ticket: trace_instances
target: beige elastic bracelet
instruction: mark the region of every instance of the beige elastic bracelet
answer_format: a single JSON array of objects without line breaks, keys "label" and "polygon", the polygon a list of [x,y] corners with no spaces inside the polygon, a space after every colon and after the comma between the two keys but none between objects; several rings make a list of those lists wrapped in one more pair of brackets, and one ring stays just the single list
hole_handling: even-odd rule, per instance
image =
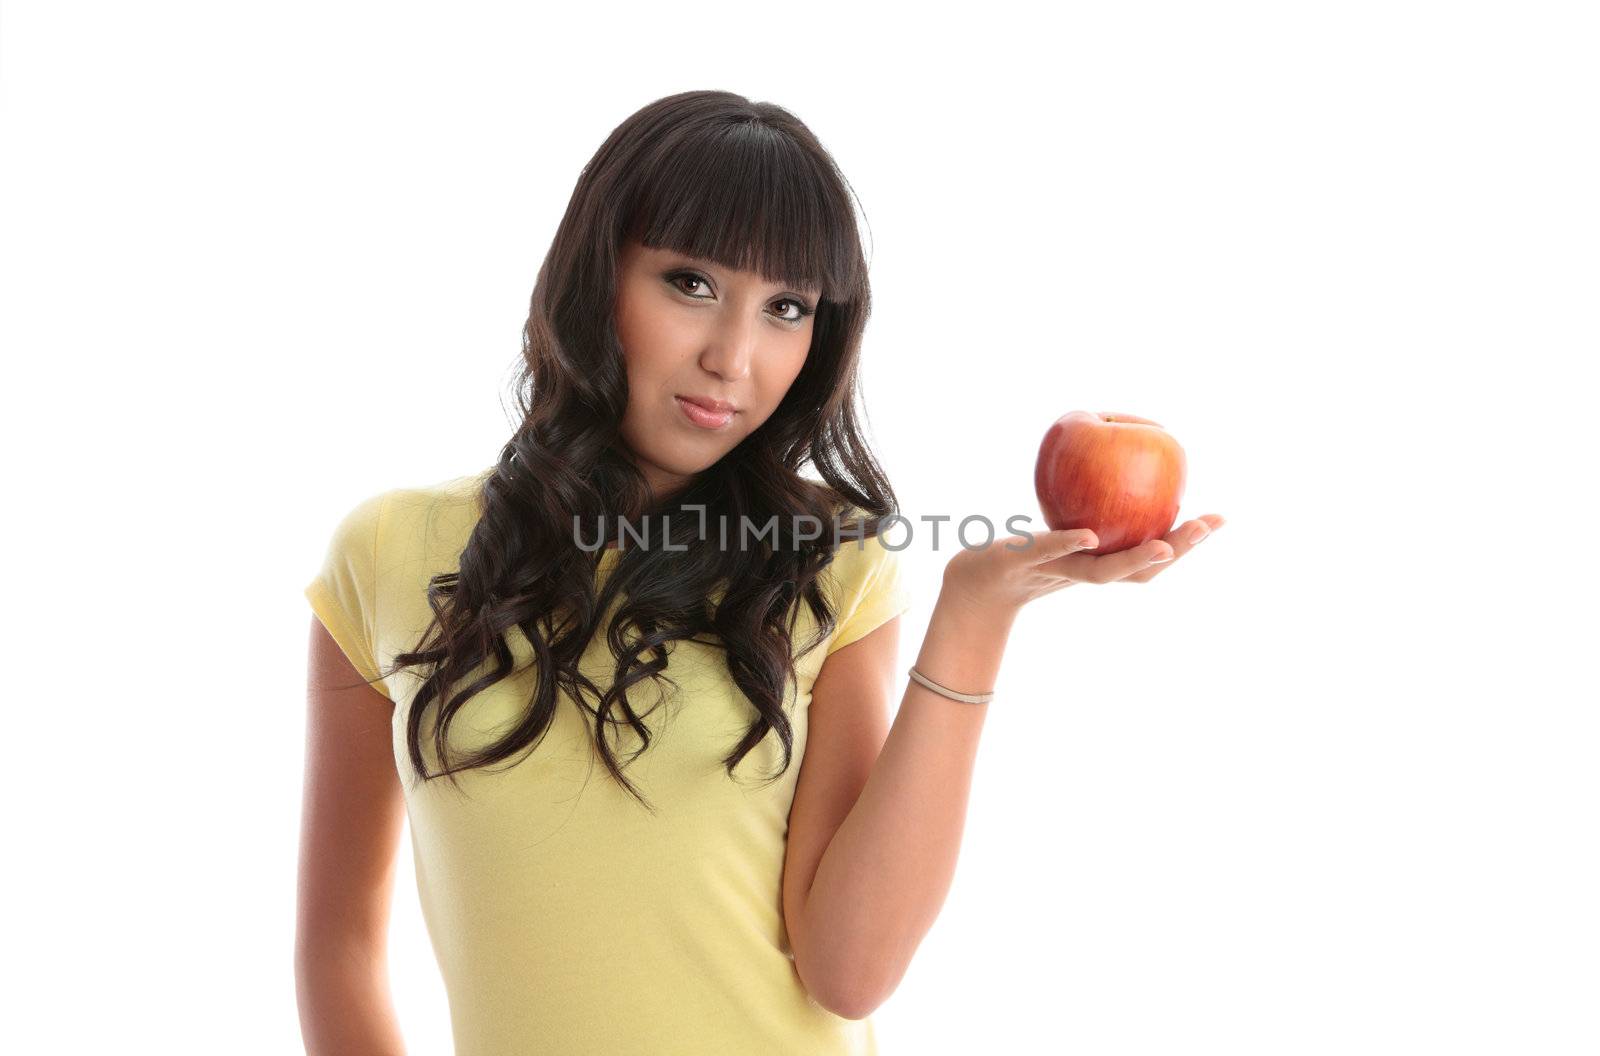
[{"label": "beige elastic bracelet", "polygon": [[974,694],[960,693],[937,684],[923,675],[913,666],[909,671],[910,677],[915,681],[938,694],[957,701],[972,704],[981,704],[989,702],[994,696],[993,692]]}]

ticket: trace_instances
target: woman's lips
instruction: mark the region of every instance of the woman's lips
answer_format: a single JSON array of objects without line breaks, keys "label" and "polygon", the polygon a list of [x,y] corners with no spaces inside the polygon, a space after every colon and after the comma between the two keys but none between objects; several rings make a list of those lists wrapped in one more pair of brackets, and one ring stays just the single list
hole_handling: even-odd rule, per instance
[{"label": "woman's lips", "polygon": [[718,429],[727,425],[736,412],[730,411],[714,412],[681,397],[674,396],[676,401],[685,417],[696,426],[708,429]]}]

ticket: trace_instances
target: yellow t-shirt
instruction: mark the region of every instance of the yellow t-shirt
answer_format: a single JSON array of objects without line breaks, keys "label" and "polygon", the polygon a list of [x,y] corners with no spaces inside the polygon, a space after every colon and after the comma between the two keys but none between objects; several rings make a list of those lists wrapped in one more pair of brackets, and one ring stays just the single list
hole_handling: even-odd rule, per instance
[{"label": "yellow t-shirt", "polygon": [[[392,741],[405,792],[421,907],[448,993],[456,1056],[632,1056],[870,1055],[877,1051],[871,1018],[849,1021],[813,1001],[795,970],[782,913],[781,886],[789,811],[805,750],[810,689],[827,653],[858,639],[909,607],[913,598],[896,554],[877,539],[844,539],[822,579],[839,621],[833,637],[797,662],[798,696],[790,691],[794,759],[779,781],[757,787],[782,764],[782,747],[773,731],[739,763],[737,784],[720,763],[757,715],[713,647],[683,640],[672,644],[667,672],[682,692],[646,716],[659,698],[649,681],[630,691],[630,701],[652,732],[650,747],[623,771],[658,812],[654,817],[617,784],[598,759],[590,714],[564,696],[544,740],[507,771],[461,771],[461,792],[442,778],[416,785],[404,739],[406,715],[422,676],[409,668],[373,685],[395,702]],[[475,499],[486,471],[428,486],[389,490],[356,504],[334,530],[323,567],[303,593],[356,669],[369,679],[418,642],[430,619],[425,590],[430,576],[454,570],[480,510]],[[449,727],[452,747],[479,748],[523,711],[536,680],[526,668],[473,697]],[[584,673],[605,689],[615,663],[601,633],[582,660]],[[623,725],[624,740],[610,742],[621,764],[640,746],[636,735]],[[794,641],[805,642],[817,625],[802,603]],[[508,634],[519,667],[531,660],[525,637]],[[606,576],[618,553],[605,554],[596,577]]]}]

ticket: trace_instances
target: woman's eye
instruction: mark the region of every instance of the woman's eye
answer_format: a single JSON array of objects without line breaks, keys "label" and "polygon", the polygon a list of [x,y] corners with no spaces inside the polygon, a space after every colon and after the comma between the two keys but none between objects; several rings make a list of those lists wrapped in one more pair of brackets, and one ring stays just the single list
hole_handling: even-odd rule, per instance
[{"label": "woman's eye", "polygon": [[[690,273],[679,273],[669,276],[669,281],[676,286],[679,282],[684,281],[698,282],[703,286],[706,284],[704,279],[697,275]],[[683,287],[678,287],[681,291]]]},{"label": "woman's eye", "polygon": [[802,323],[806,316],[811,315],[814,310],[807,305],[797,300],[786,298],[776,303],[788,306],[796,312],[793,316],[785,314],[781,316],[785,321],[796,324]]}]

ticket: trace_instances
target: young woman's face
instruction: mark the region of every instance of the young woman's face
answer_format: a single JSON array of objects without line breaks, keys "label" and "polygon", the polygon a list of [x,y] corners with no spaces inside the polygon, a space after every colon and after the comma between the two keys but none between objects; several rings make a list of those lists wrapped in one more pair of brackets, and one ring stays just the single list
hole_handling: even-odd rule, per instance
[{"label": "young woman's face", "polygon": [[[626,364],[629,398],[620,433],[656,496],[668,495],[715,462],[761,425],[777,407],[804,364],[811,341],[818,291],[767,284],[754,272],[736,271],[629,240],[621,246],[615,321]],[[696,409],[694,402],[732,405],[732,415]]]}]

